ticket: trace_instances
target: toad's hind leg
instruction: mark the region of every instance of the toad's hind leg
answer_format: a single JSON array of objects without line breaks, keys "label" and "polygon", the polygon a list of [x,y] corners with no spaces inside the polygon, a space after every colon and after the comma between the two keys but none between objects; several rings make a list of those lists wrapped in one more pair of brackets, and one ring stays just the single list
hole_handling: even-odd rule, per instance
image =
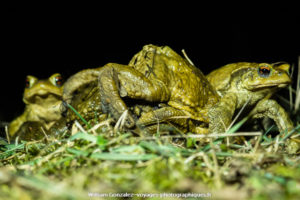
[{"label": "toad's hind leg", "polygon": [[169,122],[174,125],[181,130],[185,131],[184,132],[188,131],[199,134],[206,134],[208,133],[208,129],[204,127],[199,126],[192,120],[191,120],[189,116],[187,116],[185,112],[172,107],[164,107],[159,109],[144,113],[142,115],[138,120],[136,124],[139,126],[144,127],[151,132],[151,130],[156,130],[154,125],[158,125],[160,123]]},{"label": "toad's hind leg", "polygon": [[138,119],[137,124],[137,125],[141,126],[145,126],[161,123],[166,122],[170,122],[178,125],[183,127],[187,127],[189,117],[182,111],[172,107],[165,107],[145,113],[143,113],[141,117]]},{"label": "toad's hind leg", "polygon": [[[152,80],[150,80],[141,73],[129,66],[117,64],[110,63],[103,67],[100,72],[99,79],[99,83],[100,95],[103,108],[102,108],[104,112],[111,113],[114,118],[118,119],[127,108],[126,104],[124,102],[120,97],[127,97],[135,99],[140,99],[152,102],[157,101],[159,102],[168,101],[170,96],[166,86],[163,83]],[[134,121],[130,113],[127,118],[125,123],[126,127],[130,128],[134,126]]]}]

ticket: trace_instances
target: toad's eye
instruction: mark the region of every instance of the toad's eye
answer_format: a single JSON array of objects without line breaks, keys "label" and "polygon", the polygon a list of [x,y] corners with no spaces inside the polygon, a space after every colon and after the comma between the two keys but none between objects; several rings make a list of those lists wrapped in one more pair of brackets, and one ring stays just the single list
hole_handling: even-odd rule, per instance
[{"label": "toad's eye", "polygon": [[55,82],[56,86],[60,86],[59,87],[63,85],[63,80],[62,76],[59,75],[55,77]]},{"label": "toad's eye", "polygon": [[25,82],[25,86],[26,88],[30,88],[31,84],[30,86],[30,82],[29,78],[26,78]]},{"label": "toad's eye", "polygon": [[28,88],[26,89],[33,87],[33,86],[38,80],[36,77],[28,75],[25,80],[25,88]]},{"label": "toad's eye", "polygon": [[261,77],[268,77],[270,75],[271,69],[269,66],[261,66],[258,68],[258,72]]},{"label": "toad's eye", "polygon": [[63,84],[63,80],[62,76],[58,73],[54,74],[49,78],[49,80],[54,86],[61,87]]}]

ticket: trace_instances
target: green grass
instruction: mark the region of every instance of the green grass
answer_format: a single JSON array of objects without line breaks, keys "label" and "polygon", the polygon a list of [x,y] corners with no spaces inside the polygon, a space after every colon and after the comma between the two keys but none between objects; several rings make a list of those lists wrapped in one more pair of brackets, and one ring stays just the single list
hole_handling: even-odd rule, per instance
[{"label": "green grass", "polygon": [[238,197],[257,199],[268,199],[276,193],[276,199],[288,198],[295,199],[300,197],[299,189],[300,185],[300,161],[297,154],[286,154],[284,142],[278,144],[276,138],[258,136],[249,134],[249,139],[241,143],[232,141],[227,145],[225,136],[217,138],[207,136],[207,142],[202,142],[203,138],[198,138],[194,135],[190,134],[184,137],[175,136],[157,137],[157,136],[141,138],[129,133],[118,132],[114,135],[107,134],[107,127],[101,127],[93,133],[89,132],[78,132],[73,135],[63,134],[63,137],[48,137],[47,141],[22,142],[16,145],[12,144],[1,144],[0,193],[0,199],[20,199],[25,197],[29,199],[89,199],[89,195],[112,195],[129,193],[136,195],[145,195],[159,197],[156,195],[199,195],[210,194],[215,198],[222,199],[226,194],[228,198]]}]

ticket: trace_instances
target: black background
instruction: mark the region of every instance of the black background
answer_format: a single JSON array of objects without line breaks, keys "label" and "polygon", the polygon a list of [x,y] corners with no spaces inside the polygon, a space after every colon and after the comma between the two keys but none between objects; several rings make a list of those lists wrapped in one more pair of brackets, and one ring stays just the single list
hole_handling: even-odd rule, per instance
[{"label": "black background", "polygon": [[140,50],[146,44],[167,45],[179,53],[184,49],[190,58],[205,74],[216,68],[231,62],[247,61],[252,62],[270,62],[285,61],[295,64],[300,53],[299,15],[285,8],[280,8],[276,10],[254,9],[247,12],[241,9],[206,12],[206,8],[198,5],[195,9],[193,5],[183,6],[179,5],[175,8],[157,6],[151,9],[128,9],[124,7],[117,10],[113,7],[98,6],[96,10],[79,10],[68,12],[71,8],[66,8],[59,12],[55,10],[34,12],[25,10],[21,12],[12,9],[4,14],[1,21],[1,47],[2,51],[1,66],[1,92],[0,121],[10,121],[23,111],[24,105],[22,99],[25,77],[30,74],[40,78],[46,78],[59,71],[66,78],[82,69],[102,66],[109,62],[114,62],[124,64],[128,63],[132,56]]}]

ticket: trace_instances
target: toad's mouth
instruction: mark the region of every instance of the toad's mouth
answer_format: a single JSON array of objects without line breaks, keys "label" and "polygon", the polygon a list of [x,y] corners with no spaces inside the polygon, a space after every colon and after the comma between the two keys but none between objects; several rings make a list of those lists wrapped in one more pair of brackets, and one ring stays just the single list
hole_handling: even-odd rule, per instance
[{"label": "toad's mouth", "polygon": [[49,93],[45,94],[41,94],[43,95],[39,94],[33,95],[28,98],[27,98],[23,100],[27,103],[34,104],[44,104],[48,102],[53,102],[62,100],[62,96],[55,93]]},{"label": "toad's mouth", "polygon": [[248,89],[253,91],[254,89],[254,91],[257,90],[264,89],[283,88],[287,86],[288,84],[289,86],[289,82],[285,83],[277,84],[264,84],[254,85],[250,85]]}]

